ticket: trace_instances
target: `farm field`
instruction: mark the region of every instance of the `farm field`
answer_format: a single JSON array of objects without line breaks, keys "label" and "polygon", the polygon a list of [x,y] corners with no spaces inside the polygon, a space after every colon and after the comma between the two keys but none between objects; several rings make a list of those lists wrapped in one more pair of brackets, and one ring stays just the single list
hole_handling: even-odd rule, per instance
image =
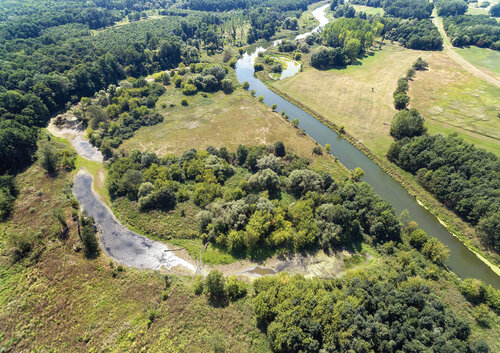
[{"label": "farm field", "polygon": [[409,50],[388,43],[379,50],[375,51],[374,55],[362,59],[360,65],[354,65],[344,69],[337,69],[321,71],[315,69],[306,64],[302,72],[291,78],[280,81],[274,81],[270,84],[284,92],[338,125],[344,125],[347,132],[351,134],[380,156],[384,155],[387,148],[392,140],[388,133],[391,120],[395,112],[392,95],[398,79],[406,74],[407,70],[418,57],[427,58],[428,52]]},{"label": "farm field", "polygon": [[[312,150],[316,143],[299,130],[294,128],[276,113],[272,112],[266,105],[260,103],[247,92],[242,89],[237,89],[232,95],[226,95],[221,92],[213,94],[208,94],[206,98],[199,94],[189,98],[189,106],[185,107],[178,104],[183,96],[180,90],[170,89],[157,101],[157,111],[164,116],[164,121],[158,125],[139,129],[131,139],[125,141],[121,147],[127,150],[138,149],[142,151],[154,151],[160,155],[171,153],[178,155],[190,148],[201,149],[211,146],[218,148],[224,146],[233,151],[241,144],[246,145],[267,145],[282,140],[288,149],[299,155],[313,160],[312,168],[326,169],[330,171],[333,176],[341,178],[347,175],[346,169],[338,162],[333,163],[331,158],[325,154],[318,156],[312,155]],[[169,104],[175,104],[172,108]]]}]

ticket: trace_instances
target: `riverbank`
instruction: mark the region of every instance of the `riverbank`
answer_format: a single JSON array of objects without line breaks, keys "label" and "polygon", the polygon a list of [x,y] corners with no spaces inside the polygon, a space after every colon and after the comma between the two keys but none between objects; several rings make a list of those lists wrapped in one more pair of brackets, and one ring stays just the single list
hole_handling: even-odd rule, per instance
[{"label": "riverbank", "polygon": [[475,247],[461,230],[471,230],[470,226],[460,219],[420,186],[416,184],[416,180],[408,181],[414,178],[410,174],[405,172],[387,160],[382,159],[377,156],[361,142],[337,125],[282,91],[266,83],[266,81],[261,72],[256,76],[272,91],[300,108],[315,118],[355,147],[387,173],[413,196],[419,204],[433,214],[446,229],[449,233],[453,235],[473,253],[496,274],[500,276],[499,262]]}]

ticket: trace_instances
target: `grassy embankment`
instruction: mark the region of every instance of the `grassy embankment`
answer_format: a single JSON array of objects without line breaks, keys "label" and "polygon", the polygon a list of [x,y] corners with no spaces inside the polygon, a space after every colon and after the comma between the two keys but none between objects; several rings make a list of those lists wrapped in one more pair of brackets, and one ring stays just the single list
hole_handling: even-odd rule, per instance
[{"label": "grassy embankment", "polygon": [[500,52],[486,48],[482,48],[471,46],[472,47],[456,48],[456,47],[452,49],[465,59],[475,66],[500,81]]},{"label": "grassy embankment", "polygon": [[[472,120],[478,111],[483,113],[484,119],[491,122],[493,130],[498,123],[491,114],[492,107],[478,105],[475,96],[466,96],[458,91],[470,82],[475,83],[482,91],[481,99],[489,104],[495,104],[496,88],[479,81],[441,53],[413,51],[392,45],[386,45],[372,56],[363,59],[361,65],[351,66],[346,69],[319,71],[308,66],[308,54],[304,59],[304,71],[293,77],[280,81],[267,80],[267,84],[278,93],[292,100],[326,123],[334,130],[343,124],[347,132],[344,136],[391,175],[414,195],[454,233],[470,248],[497,265],[500,261],[496,255],[489,252],[480,244],[473,228],[436,200],[434,196],[421,187],[414,176],[402,170],[387,160],[385,154],[392,140],[389,134],[389,126],[394,113],[392,93],[396,86],[397,79],[404,76],[413,61],[418,57],[422,57],[429,62],[431,70],[419,73],[411,85],[412,105],[422,110],[431,134],[441,122],[425,115],[425,107],[419,106],[420,98],[413,93],[416,85],[420,85],[422,94],[430,95],[434,87],[440,87],[438,80],[443,80],[442,76],[432,74],[433,67],[438,68],[440,62],[447,62],[450,72],[457,72],[457,80],[446,82],[437,96],[442,98],[433,103],[445,106],[462,105],[461,113],[466,113],[470,110],[469,116]],[[462,128],[451,127],[468,141],[491,151],[499,152],[499,141]],[[468,120],[449,114],[448,124],[464,125]],[[478,119],[476,126],[484,126],[484,122]],[[447,92],[445,88],[458,93],[454,95]],[[420,75],[427,75],[424,81]]]}]

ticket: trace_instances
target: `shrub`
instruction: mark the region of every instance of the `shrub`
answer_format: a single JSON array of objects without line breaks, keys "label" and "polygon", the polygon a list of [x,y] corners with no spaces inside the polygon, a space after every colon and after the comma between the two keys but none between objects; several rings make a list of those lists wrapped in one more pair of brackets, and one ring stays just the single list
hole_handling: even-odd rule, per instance
[{"label": "shrub", "polygon": [[204,287],[204,282],[202,277],[200,276],[198,276],[194,278],[194,282],[193,287],[195,296],[196,295],[200,295],[203,293]]},{"label": "shrub", "polygon": [[188,106],[188,100],[186,98],[182,98],[181,101],[181,105],[184,106]]},{"label": "shrub", "polygon": [[323,153],[322,148],[320,146],[317,146],[313,147],[313,151],[312,149],[313,154],[320,155],[324,154]]},{"label": "shrub", "polygon": [[211,270],[207,277],[206,277],[204,286],[205,292],[208,297],[210,301],[215,303],[224,301],[226,297],[225,279],[223,275],[220,271],[216,270]]},{"label": "shrub", "polygon": [[225,94],[229,94],[233,93],[234,89],[233,82],[229,79],[223,79],[221,82],[221,87],[223,91]]},{"label": "shrub", "polygon": [[246,296],[247,292],[247,289],[245,283],[237,279],[236,276],[231,276],[228,281],[227,286],[227,292],[228,296],[231,301],[235,301]]},{"label": "shrub", "polygon": [[418,71],[422,71],[427,69],[428,65],[428,63],[421,58],[418,58],[413,65],[412,68]]},{"label": "shrub", "polygon": [[416,109],[413,108],[408,111],[401,111],[396,114],[392,120],[390,128],[390,135],[398,139],[401,139],[405,137],[409,137],[418,136],[422,135],[426,130],[424,126],[424,120],[423,118]]},{"label": "shrub", "polygon": [[242,84],[242,88],[246,90],[248,90],[250,86],[248,82],[246,81],[245,80]]},{"label": "shrub", "polygon": [[186,84],[182,90],[183,94],[186,95],[192,95],[196,94],[197,90],[198,90],[196,86],[193,84]]},{"label": "shrub", "polygon": [[264,70],[264,66],[260,63],[256,63],[254,66],[255,73],[256,72],[258,72]]},{"label": "shrub", "polygon": [[95,223],[93,217],[89,217],[82,215],[81,220],[81,240],[84,251],[86,257],[93,257],[98,254],[99,246],[98,239],[96,233],[97,233]]}]

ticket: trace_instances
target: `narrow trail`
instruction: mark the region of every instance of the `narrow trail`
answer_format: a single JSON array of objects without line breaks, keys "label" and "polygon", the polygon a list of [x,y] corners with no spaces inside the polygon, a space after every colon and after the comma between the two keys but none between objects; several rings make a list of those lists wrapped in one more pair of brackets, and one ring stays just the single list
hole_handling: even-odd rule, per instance
[{"label": "narrow trail", "polygon": [[500,88],[500,81],[489,75],[476,67],[470,63],[453,50],[453,47],[450,42],[446,34],[443,26],[442,21],[438,16],[436,11],[434,8],[432,22],[438,29],[443,39],[443,49],[446,54],[453,60],[462,67],[470,73],[476,77],[481,79],[495,86]]}]

